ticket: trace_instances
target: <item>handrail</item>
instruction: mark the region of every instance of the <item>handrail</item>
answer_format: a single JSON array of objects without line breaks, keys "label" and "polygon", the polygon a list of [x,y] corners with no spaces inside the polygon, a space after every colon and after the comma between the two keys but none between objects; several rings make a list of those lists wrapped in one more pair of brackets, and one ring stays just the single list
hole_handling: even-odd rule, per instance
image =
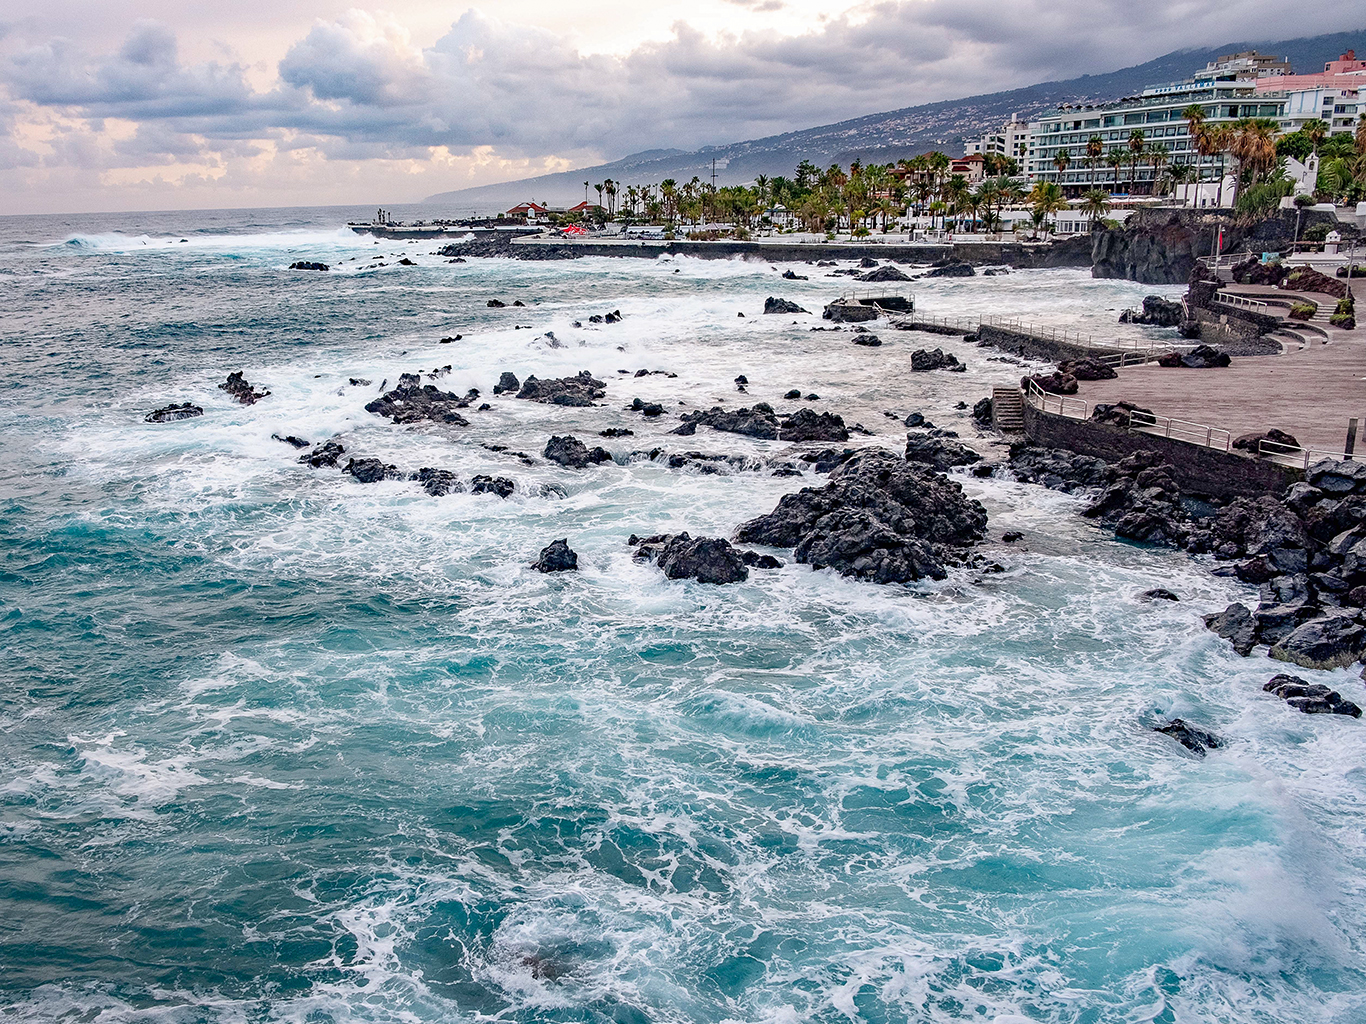
[{"label": "handrail", "polygon": [[1272,303],[1244,296],[1218,291],[1211,301],[1250,310],[1270,310]]},{"label": "handrail", "polygon": [[1352,458],[1348,453],[1283,444],[1262,439],[1258,444],[1258,455],[1278,463],[1307,470],[1313,462],[1325,459],[1339,461]]},{"label": "handrail", "polygon": [[865,299],[900,298],[914,302],[915,292],[902,289],[876,290],[868,289],[843,291],[839,297],[842,300],[849,300],[860,302]]},{"label": "handrail", "polygon": [[1084,420],[1089,417],[1090,408],[1084,400],[1067,396],[1056,395],[1045,391],[1032,379],[1026,381],[1025,398],[1030,404],[1044,412],[1051,412],[1069,418]]},{"label": "handrail", "polygon": [[1161,416],[1139,410],[1130,412],[1129,429],[1158,436],[1180,440],[1202,446],[1224,451],[1231,451],[1233,436],[1228,430],[1199,423]]}]

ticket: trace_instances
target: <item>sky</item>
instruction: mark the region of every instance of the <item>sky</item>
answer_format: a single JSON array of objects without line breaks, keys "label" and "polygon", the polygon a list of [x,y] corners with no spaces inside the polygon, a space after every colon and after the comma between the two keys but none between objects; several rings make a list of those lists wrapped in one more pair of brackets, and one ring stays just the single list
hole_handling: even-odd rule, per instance
[{"label": "sky", "polygon": [[1231,40],[1292,38],[1360,27],[1341,0],[962,0],[575,0],[505,0],[480,4],[411,0],[381,5],[295,0],[246,5],[198,0],[6,0],[0,8],[0,215],[11,214],[414,202],[433,193],[586,166],[653,148],[689,149],[775,134],[885,110],[1127,67],[1180,48],[1218,45]]}]

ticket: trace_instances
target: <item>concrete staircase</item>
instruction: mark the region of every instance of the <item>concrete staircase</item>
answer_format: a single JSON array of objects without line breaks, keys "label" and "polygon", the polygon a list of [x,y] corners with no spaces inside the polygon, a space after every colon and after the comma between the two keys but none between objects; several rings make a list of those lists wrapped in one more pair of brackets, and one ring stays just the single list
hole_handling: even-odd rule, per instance
[{"label": "concrete staircase", "polygon": [[992,400],[993,416],[993,425],[999,430],[1006,433],[1016,433],[1024,431],[1023,404],[1022,392],[1017,388],[1006,387],[1002,388],[993,388]]}]

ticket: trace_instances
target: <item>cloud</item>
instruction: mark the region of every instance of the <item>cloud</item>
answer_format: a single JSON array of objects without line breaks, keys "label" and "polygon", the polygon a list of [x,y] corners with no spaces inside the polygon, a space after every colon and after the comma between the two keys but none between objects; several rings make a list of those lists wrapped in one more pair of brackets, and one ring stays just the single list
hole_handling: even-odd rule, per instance
[{"label": "cloud", "polygon": [[[269,83],[253,87],[245,66],[229,61],[186,62],[171,27],[155,21],[135,21],[118,47],[95,54],[64,38],[23,42],[17,30],[0,39],[0,104],[0,165],[98,169],[128,164],[232,166],[267,147],[275,155],[309,153],[323,161],[424,161],[436,168],[453,153],[475,169],[580,156],[593,161],[651,148],[690,148],[779,133],[877,111],[1114,69],[1183,46],[1222,43],[1232,38],[1304,35],[1338,28],[1342,15],[1315,0],[1287,12],[1280,0],[1160,0],[1141,6],[1122,0],[877,0],[796,35],[762,31],[706,36],[680,21],[668,37],[620,55],[583,53],[564,35],[466,10],[434,44],[420,48],[393,16],[356,11],[316,23],[289,47]],[[136,129],[115,138],[99,126],[102,119],[126,120]],[[761,11],[783,0],[730,0]],[[481,163],[473,156],[491,149],[497,159]]]}]

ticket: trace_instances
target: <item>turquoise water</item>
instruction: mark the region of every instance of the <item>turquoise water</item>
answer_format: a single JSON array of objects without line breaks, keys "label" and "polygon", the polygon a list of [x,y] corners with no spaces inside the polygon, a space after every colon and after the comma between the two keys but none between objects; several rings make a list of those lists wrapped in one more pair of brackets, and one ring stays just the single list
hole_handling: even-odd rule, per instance
[{"label": "turquoise water", "polygon": [[[841,281],[783,282],[767,263],[609,260],[445,263],[420,245],[378,245],[335,229],[352,210],[0,220],[1,466],[0,1011],[7,1019],[91,1021],[1050,1021],[1366,1021],[1363,723],[1300,715],[1259,691],[1273,663],[1237,657],[1198,617],[1250,592],[1180,555],[1119,544],[1076,516],[1077,499],[1003,481],[962,481],[991,513],[991,535],[1018,528],[1025,542],[989,552],[1009,571],[905,589],[858,583],[793,564],[723,589],[670,581],[630,560],[626,535],[672,528],[721,535],[817,477],[703,476],[628,455],[654,447],[778,455],[789,446],[716,434],[680,439],[622,409],[634,396],[680,408],[768,399],[799,386],[898,449],[902,430],[881,412],[919,410],[974,437],[958,409],[1021,372],[953,339],[932,339],[970,362],[968,374],[906,375],[909,352],[929,339],[883,331],[883,348],[856,350],[809,318],[756,316],[769,293],[818,309]],[[926,313],[998,312],[1115,333],[1115,312],[1153,289],[1053,270],[915,285]],[[431,497],[403,480],[371,485],[303,466],[271,433],[342,439],[352,455],[514,478],[516,494]],[[401,428],[362,411],[386,378],[449,365],[443,389],[481,388],[493,407],[464,428]],[[564,409],[490,396],[500,370],[555,376],[587,368],[610,385],[601,409]],[[482,447],[538,453],[551,432],[594,436],[611,425],[637,436],[604,442],[618,462],[577,472]],[[1202,762],[1148,728],[1174,714],[1216,730],[1231,743]],[[527,566],[557,536],[580,552],[581,573],[547,578]],[[214,385],[236,369],[273,395],[246,409]],[[155,406],[187,399],[205,407],[203,418],[156,427],[141,420]],[[623,324],[575,330],[570,323],[619,307]],[[1362,682],[1340,671],[1311,674],[1353,695]],[[291,275],[287,263],[317,257],[339,270]],[[1177,605],[1136,599],[1157,584],[1183,596]]]}]

